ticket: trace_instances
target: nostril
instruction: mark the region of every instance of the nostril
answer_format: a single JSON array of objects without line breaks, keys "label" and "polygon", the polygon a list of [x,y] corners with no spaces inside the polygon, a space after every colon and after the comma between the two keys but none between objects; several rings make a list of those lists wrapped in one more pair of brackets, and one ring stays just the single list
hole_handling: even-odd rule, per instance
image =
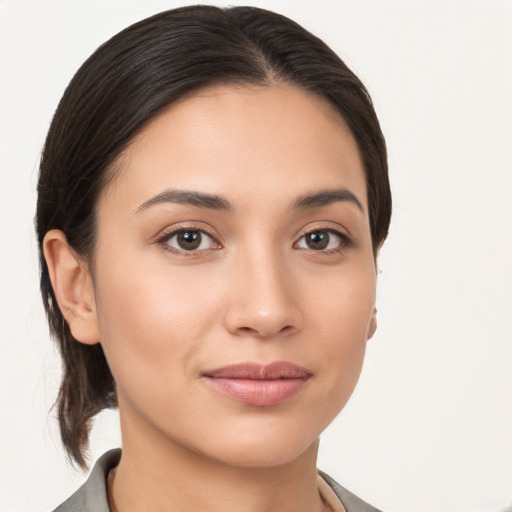
[{"label": "nostril", "polygon": [[239,334],[248,334],[259,337],[264,338],[269,338],[277,334],[287,334],[291,333],[294,329],[293,325],[287,325],[278,330],[270,329],[268,331],[264,329],[258,329],[245,326],[237,328]]}]

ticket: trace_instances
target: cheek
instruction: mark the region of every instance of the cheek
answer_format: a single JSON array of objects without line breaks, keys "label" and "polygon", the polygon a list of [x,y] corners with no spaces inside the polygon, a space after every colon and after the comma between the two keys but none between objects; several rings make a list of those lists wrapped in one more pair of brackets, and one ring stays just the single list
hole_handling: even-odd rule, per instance
[{"label": "cheek", "polygon": [[341,270],[323,279],[320,286],[313,281],[307,284],[308,294],[302,293],[307,301],[304,306],[310,321],[316,324],[314,328],[319,332],[318,340],[326,340],[334,350],[338,349],[341,355],[345,347],[347,351],[352,344],[359,345],[363,339],[365,342],[375,305],[376,281],[374,267],[371,261],[366,264],[354,265],[350,270],[346,271]]},{"label": "cheek", "polygon": [[96,286],[98,318],[102,345],[113,374],[120,390],[134,382],[146,383],[145,387],[156,386],[170,391],[179,388],[178,375],[193,372],[192,361],[202,334],[216,317],[216,303],[212,294],[202,294],[190,276],[169,272],[168,268],[151,265],[132,265],[125,259],[122,263],[98,265],[99,269]]},{"label": "cheek", "polygon": [[312,322],[316,343],[312,343],[311,350],[315,352],[321,366],[325,369],[326,378],[323,382],[325,396],[335,409],[341,409],[348,399],[356,384],[360,374],[364,358],[367,340],[375,304],[375,276],[370,266],[369,271],[342,276],[329,287],[328,292],[315,294],[310,301],[315,304],[315,316]]}]

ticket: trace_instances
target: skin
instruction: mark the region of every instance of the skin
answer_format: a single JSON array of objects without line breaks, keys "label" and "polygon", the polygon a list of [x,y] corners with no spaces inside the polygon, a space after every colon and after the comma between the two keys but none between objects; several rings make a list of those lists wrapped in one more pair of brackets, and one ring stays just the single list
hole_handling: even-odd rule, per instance
[{"label": "skin", "polygon": [[[74,254],[61,231],[48,232],[44,247],[57,300],[77,341],[91,344],[101,342],[118,387],[123,453],[113,484],[112,498],[118,511],[241,510],[250,512],[323,510],[316,485],[316,460],[319,435],[347,403],[359,377],[366,343],[375,330],[376,269],[369,226],[365,177],[355,140],[341,118],[326,101],[287,85],[277,84],[267,87],[212,87],[196,92],[170,106],[138,135],[118,162],[115,177],[103,192],[98,205],[98,235],[93,260],[88,264]],[[261,408],[232,399],[211,388],[201,375],[205,370],[248,361],[262,363],[286,361],[307,369],[311,376],[298,394],[278,405]],[[171,190],[216,194],[230,204],[230,210],[163,201],[161,194]],[[299,198],[326,190],[345,190],[343,197],[302,208],[293,207]],[[197,250],[183,250],[175,233],[177,229],[207,232]],[[328,249],[310,245],[309,231],[329,237]],[[344,196],[348,190],[359,203]]]}]

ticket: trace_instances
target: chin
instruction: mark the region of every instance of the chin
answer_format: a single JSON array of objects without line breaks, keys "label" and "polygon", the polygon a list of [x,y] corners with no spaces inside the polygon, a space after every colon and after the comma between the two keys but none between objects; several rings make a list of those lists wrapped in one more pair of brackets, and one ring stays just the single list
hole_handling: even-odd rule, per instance
[{"label": "chin", "polygon": [[224,442],[220,439],[214,439],[214,446],[205,446],[202,453],[210,458],[231,466],[242,468],[256,468],[273,467],[287,465],[309,453],[316,453],[318,446],[318,436],[302,436],[295,430],[294,435],[290,435],[290,431],[274,432],[270,428],[266,432],[261,430],[253,430],[249,432],[241,433],[232,432]]}]

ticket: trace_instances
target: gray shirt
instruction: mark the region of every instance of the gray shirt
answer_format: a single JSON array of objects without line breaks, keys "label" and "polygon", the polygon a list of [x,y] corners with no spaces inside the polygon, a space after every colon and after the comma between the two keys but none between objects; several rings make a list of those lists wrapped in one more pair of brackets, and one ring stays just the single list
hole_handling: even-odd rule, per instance
[{"label": "gray shirt", "polygon": [[[118,464],[121,456],[121,449],[115,449],[107,452],[97,460],[87,480],[72,496],[52,512],[110,512],[107,497],[107,478],[109,470]],[[347,512],[380,512],[379,510],[366,503],[350,492],[341,486],[326,474],[321,472],[322,478],[326,481],[343,504]]]}]

